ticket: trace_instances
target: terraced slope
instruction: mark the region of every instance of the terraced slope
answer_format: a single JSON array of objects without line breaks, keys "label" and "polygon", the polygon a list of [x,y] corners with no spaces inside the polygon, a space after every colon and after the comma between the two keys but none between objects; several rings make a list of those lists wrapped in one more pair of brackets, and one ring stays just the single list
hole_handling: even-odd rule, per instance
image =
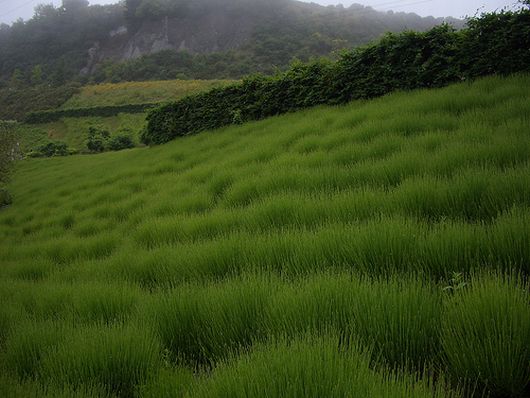
[{"label": "terraced slope", "polygon": [[[165,81],[127,82],[126,83],[90,85],[82,87],[79,92],[62,105],[61,109],[105,107],[110,106],[120,106],[134,104],[153,104],[182,98],[186,96],[229,84],[234,82],[227,80],[169,80]],[[85,147],[86,135],[90,126],[95,126],[108,130],[112,135],[121,134],[129,135],[135,143],[139,143],[139,135],[146,122],[146,113],[124,113],[115,116],[105,117],[100,116],[78,117],[62,117],[58,120],[34,125],[30,124],[20,124],[18,128],[23,149],[27,152],[51,140],[65,142],[72,149],[82,151]]]},{"label": "terraced slope", "polygon": [[22,161],[11,185],[15,204],[0,211],[0,396],[285,397],[432,397],[481,396],[483,390],[495,397],[528,395],[530,375],[530,300],[527,279],[530,269],[530,76],[491,78],[437,90],[395,94],[373,101],[315,109],[181,139],[163,146],[90,156]]}]

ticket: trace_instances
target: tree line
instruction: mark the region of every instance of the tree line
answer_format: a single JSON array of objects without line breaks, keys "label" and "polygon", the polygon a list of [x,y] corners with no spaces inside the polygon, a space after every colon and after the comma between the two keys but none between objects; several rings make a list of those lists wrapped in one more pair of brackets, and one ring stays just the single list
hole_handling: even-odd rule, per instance
[{"label": "tree line", "polygon": [[259,75],[248,77],[242,83],[191,96],[151,111],[148,116],[148,126],[141,136],[144,144],[161,144],[178,137],[245,121],[257,120],[321,104],[333,105],[346,103],[352,100],[374,98],[396,90],[442,87],[448,84],[493,74],[507,74],[530,71],[530,10],[523,9],[517,12],[489,13],[470,20],[466,29],[458,31],[446,25],[436,27],[427,32],[407,32],[400,34],[387,34],[383,39],[370,45],[343,53],[337,61],[323,60],[307,63],[296,63],[287,71],[270,77]]}]

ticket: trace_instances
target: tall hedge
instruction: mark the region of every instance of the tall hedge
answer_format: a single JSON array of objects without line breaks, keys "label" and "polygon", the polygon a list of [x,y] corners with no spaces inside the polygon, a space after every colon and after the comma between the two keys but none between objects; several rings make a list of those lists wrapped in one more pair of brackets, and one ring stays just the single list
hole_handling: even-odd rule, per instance
[{"label": "tall hedge", "polygon": [[242,83],[191,96],[155,109],[148,114],[148,125],[141,138],[145,144],[159,144],[167,142],[178,136],[184,136],[242,121],[258,120],[267,117],[321,104],[343,104],[352,100],[373,98],[397,90],[439,87],[455,82],[492,74],[508,74],[530,70],[530,10],[486,14],[470,20],[466,29],[457,31],[446,25],[436,27],[426,33],[408,32],[400,34],[388,34],[376,43],[343,53],[337,62],[322,60],[306,64],[296,63],[288,71],[272,77],[254,76],[245,79]]}]

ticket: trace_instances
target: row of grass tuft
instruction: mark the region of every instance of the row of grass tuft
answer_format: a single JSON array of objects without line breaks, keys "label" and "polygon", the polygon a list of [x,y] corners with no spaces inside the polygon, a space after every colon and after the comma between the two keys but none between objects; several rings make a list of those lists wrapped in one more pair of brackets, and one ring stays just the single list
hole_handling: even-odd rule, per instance
[{"label": "row of grass tuft", "polygon": [[[211,388],[234,388],[234,396],[248,392],[245,388],[259,388],[275,397],[285,386],[278,386],[279,391],[264,389],[271,381],[260,381],[258,368],[244,363],[266,360],[291,363],[293,372],[310,372],[304,384],[294,383],[289,388],[310,388],[322,392],[341,372],[328,374],[328,364],[315,362],[288,352],[300,340],[310,353],[315,347],[314,342],[332,331],[340,343],[335,349],[352,344],[361,349],[365,370],[370,375],[373,369],[406,378],[410,375],[430,373],[443,378],[457,391],[461,387],[469,391],[488,391],[496,396],[519,396],[527,388],[530,375],[528,340],[530,336],[530,296],[526,282],[514,275],[484,274],[464,277],[463,283],[454,286],[450,280],[435,284],[417,276],[374,279],[346,274],[321,274],[293,281],[283,280],[275,276],[247,276],[216,284],[190,285],[173,290],[144,295],[137,311],[109,325],[104,317],[87,324],[79,323],[66,310],[45,312],[46,307],[61,305],[50,301],[37,313],[29,306],[24,309],[12,307],[11,314],[2,310],[2,318],[18,316],[19,320],[12,330],[4,330],[5,352],[0,358],[12,377],[24,381],[38,380],[45,385],[80,388],[99,386],[110,394],[129,396],[139,389],[152,388],[159,372],[174,368],[213,372],[213,377],[190,382],[202,395]],[[274,367],[263,373],[289,381],[292,374],[277,375],[282,369]],[[239,371],[257,373],[253,379],[237,378]],[[340,389],[354,388],[344,381],[337,380]],[[89,300],[83,314],[92,317]],[[222,396],[222,392],[207,392],[213,396]],[[121,308],[122,315],[130,312],[130,308]],[[361,380],[368,376],[353,372]]]},{"label": "row of grass tuft", "polygon": [[436,90],[401,93],[340,107],[323,107],[188,137],[164,146],[97,155],[20,161],[10,186],[14,204],[0,213],[0,396],[29,397],[374,396],[463,396],[522,397],[529,392],[530,268],[530,203],[529,76],[523,75],[505,78],[493,77]]}]

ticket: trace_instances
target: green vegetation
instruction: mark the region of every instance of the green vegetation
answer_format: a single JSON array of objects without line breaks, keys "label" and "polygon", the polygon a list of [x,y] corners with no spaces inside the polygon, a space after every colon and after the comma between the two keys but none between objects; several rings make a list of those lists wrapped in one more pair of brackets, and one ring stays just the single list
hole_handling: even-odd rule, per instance
[{"label": "green vegetation", "polygon": [[42,110],[47,110],[56,108],[60,106],[78,90],[78,86],[72,85],[66,85],[58,87],[50,87],[47,85],[39,85],[35,87],[28,87],[6,88],[0,86],[0,120],[23,120],[27,113]]},{"label": "green vegetation", "polygon": [[158,103],[167,102],[168,100],[180,98],[200,92],[234,83],[234,81],[218,80],[165,80],[161,81],[125,82],[127,83],[88,85],[83,87],[61,107],[65,109],[80,108],[87,108],[105,106],[116,106],[134,104]]},{"label": "green vegetation", "polygon": [[[207,80],[201,81],[188,81],[176,80],[172,81],[165,81],[134,83],[104,84],[94,86],[85,86],[80,93],[69,100],[59,109],[31,112],[25,116],[25,122],[31,124],[41,124],[56,121],[62,118],[97,117],[110,117],[125,113],[131,114],[136,113],[145,113],[157,105],[156,101],[163,102],[169,99],[178,99],[214,88],[218,88],[228,85],[230,81]],[[137,102],[143,97],[150,102]],[[70,107],[74,105],[79,107]]]},{"label": "green vegetation", "polygon": [[15,124],[10,122],[4,122],[0,121],[0,184],[4,184],[8,181],[15,159],[16,161],[18,143],[15,131]]},{"label": "green vegetation", "polygon": [[408,32],[398,35],[388,34],[378,42],[366,47],[343,53],[336,63],[325,60],[305,64],[297,62],[287,71],[272,77],[255,76],[245,79],[242,83],[187,97],[153,110],[148,115],[148,124],[141,141],[148,145],[165,143],[174,138],[245,121],[258,120],[268,117],[322,104],[343,104],[355,99],[365,99],[377,97],[396,90],[439,87],[455,82],[492,74],[507,74],[530,71],[530,10],[519,11],[484,14],[468,22],[468,28],[458,32],[446,25],[434,28],[426,33]]},{"label": "green vegetation", "polygon": [[86,108],[63,109],[43,111],[32,112],[27,115],[24,121],[29,124],[42,124],[56,121],[63,118],[98,117],[110,117],[118,115],[121,113],[131,114],[138,113],[145,113],[150,109],[155,108],[157,104],[128,104],[130,105],[110,106],[106,106]]},{"label": "green vegetation", "polygon": [[108,131],[112,137],[118,135],[128,135],[136,144],[140,142],[139,137],[140,133],[146,124],[145,118],[147,114],[143,113],[130,114],[128,113],[121,113],[111,117],[65,117],[53,122],[38,124],[32,124],[18,123],[15,128],[21,140],[21,148],[25,154],[37,149],[43,145],[47,145],[50,141],[55,142],[64,142],[70,150],[74,152],[86,149],[87,133],[91,127]]},{"label": "green vegetation", "polygon": [[279,396],[384,397],[516,397],[528,395],[530,368],[528,341],[530,337],[530,145],[529,133],[530,75],[490,77],[443,88],[391,94],[375,100],[312,109],[186,137],[163,146],[100,154],[20,161],[10,187],[14,203],[0,212],[0,395],[12,397],[174,397]]},{"label": "green vegetation", "polygon": [[[326,7],[289,0],[201,0],[171,1],[163,0],[121,1],[108,5],[90,5],[86,0],[65,0],[60,8],[50,4],[42,4],[36,7],[34,16],[29,20],[0,26],[0,89],[40,85],[60,87],[66,82],[76,81],[81,83],[181,79],[214,79],[239,78],[250,73],[272,73],[279,68],[284,69],[295,58],[305,60],[315,57],[330,55],[333,51],[364,44],[388,31],[425,30],[443,22],[443,19],[422,18],[414,14],[377,12],[371,8],[355,5],[349,8],[339,7]],[[173,49],[124,62],[116,61],[132,56],[119,49],[136,46],[138,42],[134,37],[154,48],[153,37],[163,37],[165,22],[164,18],[169,15],[169,35],[167,44]],[[183,52],[179,44],[186,41]],[[461,26],[461,21],[448,20]]]},{"label": "green vegetation", "polygon": [[133,148],[135,146],[133,141],[129,136],[125,135],[118,135],[109,139],[108,146],[108,150],[114,151],[118,151],[120,150]]},{"label": "green vegetation", "polygon": [[471,384],[477,380],[498,395],[521,396],[528,385],[530,378],[530,348],[528,344],[530,337],[530,311],[528,311],[528,292],[511,278],[485,278],[479,281],[474,281],[473,289],[468,289],[449,302],[444,321],[443,344],[447,360],[455,376],[467,378]]},{"label": "green vegetation", "polygon": [[14,123],[0,121],[0,208],[11,203],[11,196],[5,188],[5,184],[9,181],[14,163],[20,155],[20,149],[14,127]]},{"label": "green vegetation", "polygon": [[66,143],[55,141],[57,142],[49,142],[45,144],[39,146],[33,151],[28,154],[31,157],[43,157],[64,156],[68,156],[68,149]]},{"label": "green vegetation", "polygon": [[111,138],[110,134],[108,131],[100,129],[94,127],[90,127],[88,132],[87,139],[87,149],[92,153],[100,153],[108,150],[113,151],[117,151],[125,149],[129,149],[134,147],[134,143],[131,138],[127,135],[116,135]]},{"label": "green vegetation", "polygon": [[14,126],[20,139],[23,152],[48,156],[41,149],[50,145],[54,145],[58,142],[66,143],[70,153],[82,151],[86,148],[87,135],[91,127],[108,131],[112,137],[119,136],[128,136],[136,146],[140,141],[139,136],[146,124],[144,111],[155,103],[183,97],[216,87],[221,87],[235,82],[218,80],[192,81],[172,80],[174,81],[158,81],[134,83],[104,84],[81,87],[78,93],[72,97],[60,108],[48,111],[30,113],[25,120],[33,123],[19,123]]}]

